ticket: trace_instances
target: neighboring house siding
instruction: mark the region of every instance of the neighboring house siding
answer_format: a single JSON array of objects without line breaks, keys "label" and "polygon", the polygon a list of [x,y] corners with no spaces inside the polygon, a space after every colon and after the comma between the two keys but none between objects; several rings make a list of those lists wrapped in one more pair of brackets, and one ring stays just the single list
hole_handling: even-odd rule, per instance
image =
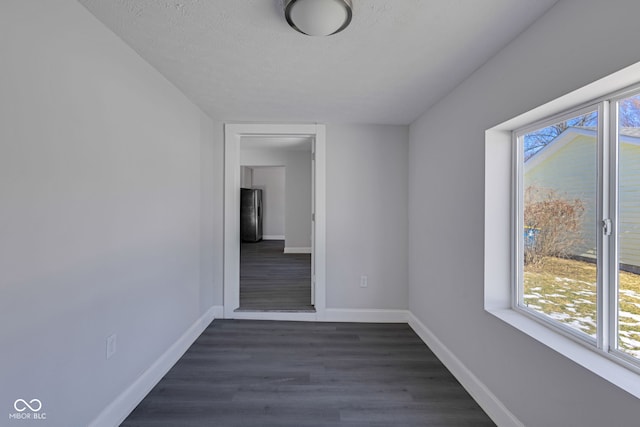
[{"label": "neighboring house siding", "polygon": [[640,266],[640,146],[633,144],[621,142],[619,152],[619,183],[620,239],[619,246],[621,263],[635,266]]},{"label": "neighboring house siding", "polygon": [[[525,163],[524,178],[525,187],[532,185],[555,189],[566,199],[581,199],[586,207],[582,231],[584,242],[575,255],[594,258],[596,251],[596,239],[600,229],[597,218],[596,205],[597,170],[596,163],[597,150],[595,132],[588,134],[569,130],[557,138],[544,150],[535,155]],[[640,138],[623,137],[619,148],[619,208],[621,213],[619,228],[620,234],[619,251],[620,263],[640,268]],[[544,153],[548,148],[550,153]],[[551,146],[558,143],[556,147]]]},{"label": "neighboring house siding", "polygon": [[[584,240],[576,255],[595,257],[596,249],[596,202],[595,198],[597,185],[596,150],[596,138],[593,136],[579,135],[540,162],[533,162],[534,156],[529,162],[525,163],[525,187],[532,185],[544,188],[552,188],[559,192],[561,196],[569,200],[578,199],[582,200],[585,208],[582,232]],[[532,168],[527,166],[530,162],[535,163]]]}]

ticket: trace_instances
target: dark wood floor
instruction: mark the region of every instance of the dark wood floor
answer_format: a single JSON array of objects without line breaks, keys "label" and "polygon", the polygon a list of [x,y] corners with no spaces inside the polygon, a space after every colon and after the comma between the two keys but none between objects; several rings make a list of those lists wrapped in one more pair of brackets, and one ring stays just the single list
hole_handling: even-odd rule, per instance
[{"label": "dark wood floor", "polygon": [[491,426],[495,425],[428,348],[406,324],[372,324],[215,320],[196,341],[180,360],[123,423],[123,427],[151,427],[258,426],[262,427],[361,426]]},{"label": "dark wood floor", "polygon": [[242,243],[240,261],[240,311],[315,311],[311,303],[311,254],[284,254],[284,240],[269,240],[255,243]]}]

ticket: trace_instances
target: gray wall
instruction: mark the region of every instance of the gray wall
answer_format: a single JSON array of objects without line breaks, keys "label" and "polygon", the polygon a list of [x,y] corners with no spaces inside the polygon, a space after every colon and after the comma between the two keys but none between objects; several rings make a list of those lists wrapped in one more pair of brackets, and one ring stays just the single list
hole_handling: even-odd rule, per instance
[{"label": "gray wall", "polygon": [[[34,1],[4,0],[0,17],[0,50],[3,59],[0,86],[0,337],[2,344],[0,371],[0,406],[8,412],[16,398],[39,398],[48,416],[47,426],[85,425],[158,359],[213,303],[221,265],[212,259],[221,258],[221,171],[221,159],[212,144],[221,144],[220,124],[216,125],[143,60],[75,1]],[[117,333],[117,353],[108,361],[105,357],[105,338]]]},{"label": "gray wall", "polygon": [[258,167],[253,169],[253,188],[263,189],[263,236],[265,239],[270,238],[280,238],[285,235],[285,191],[286,167]]},{"label": "gray wall", "polygon": [[253,182],[253,169],[250,167],[245,166],[241,166],[240,179],[241,177],[241,188],[252,188]]},{"label": "gray wall", "polygon": [[[368,125],[329,125],[327,127],[327,238],[327,308],[353,308],[406,309],[408,305],[408,267],[407,260],[408,238],[407,218],[408,192],[407,176],[408,164],[408,126]],[[368,288],[360,288],[360,275],[368,275]]]},{"label": "gray wall", "polygon": [[637,399],[483,311],[484,130],[635,62],[640,58],[640,44],[631,41],[638,39],[637,17],[640,13],[640,3],[635,1],[570,1],[561,1],[502,51],[410,126],[409,223],[410,310],[527,426],[574,426],[637,425],[640,414],[640,405]]},{"label": "gray wall", "polygon": [[240,164],[247,166],[285,166],[286,170],[285,177],[285,243],[286,248],[311,248],[311,183],[311,151],[299,151],[273,148],[271,149],[241,149],[240,156]]}]

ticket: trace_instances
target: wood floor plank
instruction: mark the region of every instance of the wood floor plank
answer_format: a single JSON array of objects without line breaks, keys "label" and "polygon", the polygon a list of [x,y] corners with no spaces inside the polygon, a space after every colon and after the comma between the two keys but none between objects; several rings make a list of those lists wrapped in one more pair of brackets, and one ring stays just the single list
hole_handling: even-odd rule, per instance
[{"label": "wood floor plank", "polygon": [[215,320],[203,333],[179,361],[137,407],[123,423],[123,427],[176,426],[192,427],[217,426],[339,427],[380,426],[491,426],[495,425],[428,348],[406,324],[365,324]]},{"label": "wood floor plank", "polygon": [[284,254],[284,240],[264,240],[253,243],[241,242],[240,267],[240,306],[238,311],[316,311],[311,304],[311,254]]}]

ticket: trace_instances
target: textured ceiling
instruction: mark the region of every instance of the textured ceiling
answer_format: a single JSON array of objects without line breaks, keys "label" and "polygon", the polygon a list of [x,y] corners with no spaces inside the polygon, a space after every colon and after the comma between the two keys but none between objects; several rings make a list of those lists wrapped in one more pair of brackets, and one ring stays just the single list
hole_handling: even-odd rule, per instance
[{"label": "textured ceiling", "polygon": [[554,0],[354,0],[354,19],[345,31],[330,37],[307,37],[289,28],[284,18],[281,0],[78,0],[90,11],[213,118],[226,121],[337,122],[408,124],[480,66],[554,4]]}]

